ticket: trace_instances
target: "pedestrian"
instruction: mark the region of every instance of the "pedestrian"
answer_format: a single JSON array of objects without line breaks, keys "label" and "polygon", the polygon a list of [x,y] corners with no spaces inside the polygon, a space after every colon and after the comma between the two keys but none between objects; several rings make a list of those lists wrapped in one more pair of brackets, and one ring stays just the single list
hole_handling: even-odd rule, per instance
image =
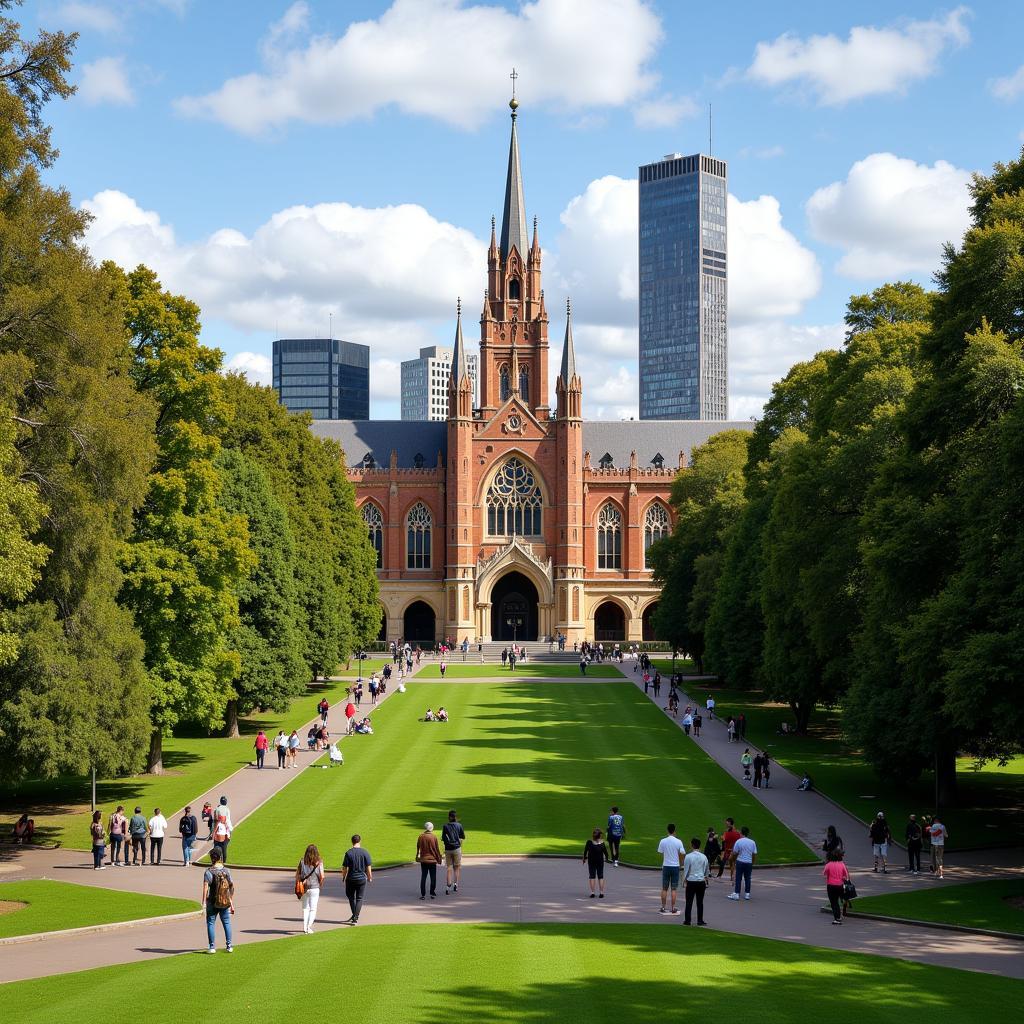
[{"label": "pedestrian", "polygon": [[161,813],[159,807],[156,807],[148,823],[150,838],[150,865],[159,865],[162,860],[162,846],[168,824],[166,819]]},{"label": "pedestrian", "polygon": [[254,746],[256,753],[256,759],[257,769],[262,769],[264,766],[264,762],[266,751],[269,745],[269,740],[262,729],[258,731],[254,742]]},{"label": "pedestrian", "polygon": [[120,866],[121,853],[123,848],[125,865],[127,865],[127,848],[125,841],[127,826],[127,820],[123,812],[123,805],[118,805],[115,812],[109,817],[108,828],[110,843],[110,865]]},{"label": "pedestrian", "polygon": [[443,862],[433,823],[429,821],[424,825],[424,832],[418,835],[415,860],[421,866],[420,889],[420,901],[426,900],[426,884],[429,877],[430,885],[430,897],[433,901],[436,897],[437,866]]},{"label": "pedestrian", "polygon": [[587,659],[585,654],[581,653],[579,660],[579,667],[581,675],[586,675],[587,667]]},{"label": "pedestrian", "polygon": [[651,682],[651,678],[648,672],[643,673],[643,683],[644,691],[645,695],[649,693]]},{"label": "pedestrian", "polygon": [[[685,849],[682,843],[675,835],[676,828],[675,824],[671,823],[666,826],[667,835],[659,842],[658,851],[662,857],[661,907],[659,912],[663,914],[669,912],[674,915],[679,912],[676,905],[681,861],[685,853]],[[666,903],[669,892],[671,892],[671,910],[667,910]]]},{"label": "pedestrian", "polygon": [[607,833],[610,850],[610,858],[614,866],[618,866],[621,841],[625,834],[624,819],[617,806],[612,806],[607,822]]},{"label": "pedestrian", "polygon": [[754,772],[753,783],[753,788],[760,789],[762,784],[763,770],[764,761],[760,752],[753,758],[753,768]]},{"label": "pedestrian", "polygon": [[235,890],[231,873],[222,862],[220,851],[215,846],[210,855],[211,867],[204,872],[201,901],[205,906],[208,943],[208,953],[215,954],[215,930],[216,922],[219,916],[224,931],[227,953],[233,953],[231,916],[235,913],[233,899]]},{"label": "pedestrian", "polygon": [[706,925],[704,918],[704,898],[710,872],[709,860],[705,854],[700,851],[701,843],[698,837],[693,837],[690,842],[691,850],[686,855],[683,862],[683,877],[685,894],[684,925],[691,925],[693,903],[696,902],[698,927]]},{"label": "pedestrian", "polygon": [[106,835],[102,820],[102,812],[98,809],[93,813],[90,828],[94,870],[101,870],[106,868],[104,863],[106,844]]},{"label": "pedestrian", "polygon": [[289,768],[297,768],[297,757],[300,745],[300,740],[297,731],[293,730],[290,735],[288,741],[288,750],[290,762]]},{"label": "pedestrian", "polygon": [[844,853],[844,846],[842,838],[838,835],[834,824],[827,827],[825,840],[822,845],[822,849],[825,854],[826,860],[830,858],[832,853],[837,852]]},{"label": "pedestrian", "polygon": [[296,869],[295,882],[295,894],[301,901],[303,920],[303,933],[312,935],[314,926],[320,893],[325,877],[322,858],[316,845],[309,844]]},{"label": "pedestrian", "polygon": [[913,874],[919,874],[921,870],[921,851],[923,843],[923,830],[915,814],[910,814],[905,830],[905,838],[908,857],[908,870]]},{"label": "pedestrian", "polygon": [[[132,852],[132,866],[138,865],[140,852],[142,865],[146,865],[146,850],[147,822],[142,813],[140,806],[136,806],[133,815],[128,824],[128,829],[131,840]],[[126,852],[126,864],[127,862],[127,850]]]},{"label": "pedestrian", "polygon": [[745,888],[745,900],[751,900],[752,869],[758,853],[755,841],[749,837],[749,827],[745,825],[740,829],[741,835],[732,848],[732,856],[736,869],[734,885],[734,892],[728,895],[728,899],[739,900],[741,888]]},{"label": "pedestrian", "polygon": [[708,828],[704,849],[705,857],[708,859],[709,867],[707,878],[709,884],[712,879],[711,870],[717,863],[719,867],[718,877],[721,877],[722,871],[722,848],[721,843],[714,828]]},{"label": "pedestrian", "polygon": [[702,715],[698,712],[693,715],[693,734],[695,738],[699,738],[700,736],[702,724]]},{"label": "pedestrian", "polygon": [[198,823],[195,817],[191,812],[191,806],[186,806],[179,822],[179,832],[182,844],[183,866],[187,868],[192,866],[192,847],[198,832]]},{"label": "pedestrian", "polygon": [[746,721],[745,714],[741,712],[736,721],[736,727],[737,737],[740,739],[745,739]]},{"label": "pedestrian", "polygon": [[740,762],[743,768],[743,780],[749,782],[751,779],[751,767],[753,759],[750,754],[749,748],[745,748],[743,754],[741,755]]},{"label": "pedestrian", "polygon": [[592,837],[586,841],[582,861],[588,865],[588,874],[591,899],[595,898],[595,879],[599,890],[599,898],[605,898],[604,866],[611,856],[608,847],[602,838],[602,832],[599,828],[595,828],[592,833]]},{"label": "pedestrian", "polygon": [[722,863],[719,868],[718,877],[722,877],[724,866],[728,863],[730,884],[734,881],[735,867],[732,857],[732,852],[736,841],[741,838],[741,833],[736,830],[733,817],[726,817],[725,822],[725,828],[722,835]]},{"label": "pedestrian", "polygon": [[214,850],[219,849],[223,864],[227,865],[228,859],[227,854],[231,833],[233,829],[227,797],[222,795],[213,816],[214,820],[213,833]]},{"label": "pedestrian", "polygon": [[844,900],[845,883],[850,879],[848,868],[843,861],[843,853],[841,849],[835,849],[828,854],[828,859],[824,867],[822,873],[826,880],[826,890],[833,916],[833,925],[842,925],[842,904]]},{"label": "pedestrian", "polygon": [[351,837],[352,846],[344,856],[342,866],[342,878],[351,911],[351,917],[346,923],[353,926],[358,925],[367,883],[372,883],[372,859],[368,851],[361,847],[361,836],[357,833]]},{"label": "pedestrian", "polygon": [[208,834],[205,841],[211,841],[213,838],[213,810],[210,801],[205,801],[201,813],[201,820],[208,829]]},{"label": "pedestrian", "polygon": [[936,812],[931,822],[925,829],[930,839],[931,855],[931,871],[937,874],[938,879],[943,879],[944,848],[945,842],[948,837],[948,831]]},{"label": "pedestrian", "polygon": [[706,708],[710,722],[714,720],[714,714],[716,703],[713,697],[709,696],[706,701]]},{"label": "pedestrian", "polygon": [[872,844],[873,864],[873,871],[877,873],[881,864],[882,873],[887,873],[887,865],[888,845],[892,838],[891,832],[883,812],[879,811],[869,827],[869,836]]},{"label": "pedestrian", "polygon": [[513,648],[509,653],[508,658],[508,666],[510,671],[514,672],[516,664],[517,657],[514,645]]},{"label": "pedestrian", "polygon": [[501,654],[501,658],[503,669],[506,665],[508,660],[509,653],[507,647],[502,650]]},{"label": "pedestrian", "polygon": [[273,745],[277,755],[277,764],[278,770],[283,770],[286,766],[288,737],[282,728],[273,741]]},{"label": "pedestrian", "polygon": [[465,832],[462,824],[458,821],[456,812],[453,808],[448,814],[448,820],[442,830],[442,840],[444,847],[446,870],[446,882],[445,893],[457,892],[461,874],[462,846],[465,839]]},{"label": "pedestrian", "polygon": [[730,743],[736,740],[736,728],[734,719],[730,717],[727,722],[727,738]]},{"label": "pedestrian", "polygon": [[443,656],[440,661],[439,669],[442,680],[445,676],[447,666],[446,661]]},{"label": "pedestrian", "polygon": [[682,718],[682,724],[686,735],[689,736],[690,734],[693,722],[693,717],[691,712],[688,707]]},{"label": "pedestrian", "polygon": [[[318,708],[321,718],[323,724],[326,725],[327,723],[330,705],[325,695],[319,703]],[[389,675],[390,673],[390,666],[385,667],[385,673]]]},{"label": "pedestrian", "polygon": [[770,788],[770,782],[771,762],[769,754],[766,751],[762,756],[763,785],[765,789]]}]

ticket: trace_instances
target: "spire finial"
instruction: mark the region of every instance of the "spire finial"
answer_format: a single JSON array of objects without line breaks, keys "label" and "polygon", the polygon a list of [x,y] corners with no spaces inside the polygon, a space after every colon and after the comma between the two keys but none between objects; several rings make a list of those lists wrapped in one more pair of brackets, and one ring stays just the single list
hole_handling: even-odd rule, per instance
[{"label": "spire finial", "polygon": [[457,316],[460,317],[461,315],[461,297],[457,297]]},{"label": "spire finial", "polygon": [[571,317],[571,298],[567,297],[566,304],[567,317]]},{"label": "spire finial", "polygon": [[519,76],[514,67],[509,77],[512,81],[512,97],[509,103],[512,113],[513,121],[516,117],[516,111],[519,104],[515,96],[515,92],[516,82]]}]

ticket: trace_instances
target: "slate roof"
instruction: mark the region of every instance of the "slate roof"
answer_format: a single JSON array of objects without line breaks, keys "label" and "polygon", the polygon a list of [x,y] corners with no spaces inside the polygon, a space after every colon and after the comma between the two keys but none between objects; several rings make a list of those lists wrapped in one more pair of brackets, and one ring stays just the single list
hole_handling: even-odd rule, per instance
[{"label": "slate roof", "polygon": [[336,440],[345,451],[347,466],[358,466],[369,452],[379,468],[388,467],[392,449],[397,450],[399,468],[415,468],[415,455],[422,454],[424,469],[436,467],[438,450],[445,456],[447,449],[447,423],[435,421],[369,420],[314,420],[311,425],[312,432],[319,436]]},{"label": "slate roof", "polygon": [[693,448],[702,444],[715,434],[732,429],[752,431],[754,421],[631,420],[627,421],[583,421],[583,450],[591,454],[591,466],[598,467],[600,459],[606,454],[611,454],[613,467],[619,469],[629,467],[631,451],[636,450],[639,468],[649,467],[656,454],[663,456],[665,468],[673,468],[677,465],[679,452],[684,451],[688,459]]}]

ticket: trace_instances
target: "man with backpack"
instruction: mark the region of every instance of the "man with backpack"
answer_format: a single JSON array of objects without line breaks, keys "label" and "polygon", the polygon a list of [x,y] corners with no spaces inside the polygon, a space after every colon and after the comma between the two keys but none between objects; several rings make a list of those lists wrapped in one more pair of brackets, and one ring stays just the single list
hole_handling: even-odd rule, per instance
[{"label": "man with backpack", "polygon": [[465,838],[465,834],[462,824],[458,822],[455,810],[449,810],[448,820],[442,828],[442,840],[445,852],[446,878],[445,895],[452,891],[457,893],[461,874],[462,844]]},{"label": "man with backpack", "polygon": [[216,919],[220,918],[224,932],[227,953],[233,952],[232,939],[231,917],[235,912],[233,901],[234,887],[230,871],[222,863],[221,853],[216,846],[210,853],[211,867],[204,872],[202,894],[202,901],[205,906],[208,943],[208,953],[215,954],[215,933]]},{"label": "man with backpack", "polygon": [[227,851],[231,833],[233,829],[226,796],[221,796],[219,804],[215,809],[213,815],[213,833],[214,851],[219,850],[221,862],[227,865]]},{"label": "man with backpack", "polygon": [[192,863],[192,847],[198,832],[198,821],[191,811],[191,806],[186,806],[179,822],[179,833],[181,837],[183,860],[183,867],[190,867]]},{"label": "man with backpack", "polygon": [[625,833],[624,819],[617,806],[612,806],[607,822],[607,834],[613,866],[618,866],[620,845]]}]

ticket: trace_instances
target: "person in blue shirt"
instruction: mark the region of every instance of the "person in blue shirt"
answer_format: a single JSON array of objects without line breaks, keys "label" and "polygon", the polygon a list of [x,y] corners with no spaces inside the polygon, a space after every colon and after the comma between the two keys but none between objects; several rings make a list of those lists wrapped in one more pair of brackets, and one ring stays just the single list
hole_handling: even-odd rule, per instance
[{"label": "person in blue shirt", "polygon": [[611,859],[614,866],[618,866],[620,843],[625,834],[624,819],[617,806],[612,806],[607,823],[607,833]]}]

